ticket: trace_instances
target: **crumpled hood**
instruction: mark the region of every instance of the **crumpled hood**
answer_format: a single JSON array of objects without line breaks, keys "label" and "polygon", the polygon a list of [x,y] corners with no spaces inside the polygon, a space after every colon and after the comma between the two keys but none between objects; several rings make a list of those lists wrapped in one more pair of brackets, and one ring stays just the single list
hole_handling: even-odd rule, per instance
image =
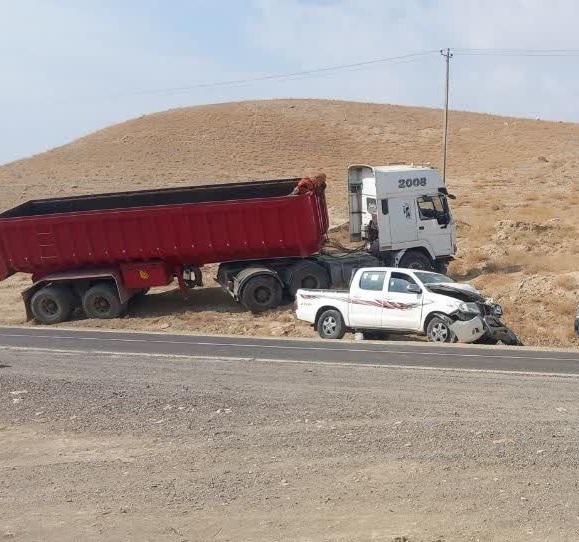
[{"label": "crumpled hood", "polygon": [[450,282],[448,283],[443,283],[427,285],[425,286],[432,292],[443,295],[447,295],[451,297],[455,297],[463,301],[470,302],[480,302],[485,300],[478,290],[470,284]]}]

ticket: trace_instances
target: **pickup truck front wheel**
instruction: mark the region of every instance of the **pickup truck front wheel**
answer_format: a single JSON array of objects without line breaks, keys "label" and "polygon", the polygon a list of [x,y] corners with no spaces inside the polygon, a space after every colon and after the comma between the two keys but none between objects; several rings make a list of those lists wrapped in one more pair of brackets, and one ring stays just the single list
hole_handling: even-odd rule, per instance
[{"label": "pickup truck front wheel", "polygon": [[318,333],[322,339],[340,339],[344,337],[346,331],[346,327],[340,312],[336,310],[331,309],[322,313],[319,318],[317,324]]},{"label": "pickup truck front wheel", "polygon": [[447,320],[435,315],[428,324],[426,333],[428,342],[440,342],[449,343],[456,342],[456,337],[450,328],[450,324]]}]

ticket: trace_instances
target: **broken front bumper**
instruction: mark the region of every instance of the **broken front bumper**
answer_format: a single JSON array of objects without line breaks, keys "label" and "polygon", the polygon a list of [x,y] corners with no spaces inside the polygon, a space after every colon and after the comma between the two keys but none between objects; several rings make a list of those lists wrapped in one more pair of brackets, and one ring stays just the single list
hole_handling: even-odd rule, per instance
[{"label": "broken front bumper", "polygon": [[474,318],[465,321],[461,320],[456,321],[449,326],[459,342],[470,343],[474,342],[481,338],[487,331],[484,320],[479,316],[475,316]]},{"label": "broken front bumper", "polygon": [[490,316],[486,316],[484,319],[485,331],[486,331],[485,336],[486,336],[494,340],[500,341],[505,338],[511,333],[508,327],[505,326],[498,318]]}]

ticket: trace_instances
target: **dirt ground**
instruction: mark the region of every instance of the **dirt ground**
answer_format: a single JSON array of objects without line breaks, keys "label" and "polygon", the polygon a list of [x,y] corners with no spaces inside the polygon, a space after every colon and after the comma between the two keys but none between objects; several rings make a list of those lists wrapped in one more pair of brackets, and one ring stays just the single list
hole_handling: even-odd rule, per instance
[{"label": "dirt ground", "polygon": [[391,542],[514,541],[579,540],[578,488],[579,428],[575,378],[529,376],[307,364],[216,361],[90,354],[82,355],[0,350],[0,539],[50,542],[122,540],[182,542],[205,541],[384,541]]},{"label": "dirt ground", "polygon": [[[441,112],[436,110],[374,104],[313,100],[278,100],[214,105],[180,109],[149,115],[110,127],[46,153],[0,167],[0,207],[6,208],[31,198],[132,189],[309,174],[324,170],[328,176],[328,201],[334,227],[347,220],[346,170],[349,163],[385,164],[394,162],[440,164]],[[579,212],[579,124],[509,118],[462,112],[451,112],[448,185],[458,198],[452,205],[459,224],[459,258],[450,269],[454,278],[470,281],[506,307],[506,320],[528,345],[579,346],[572,330],[573,311],[579,299],[579,249],[577,216]],[[211,288],[193,293],[189,302],[182,304],[174,293],[161,293],[144,304],[130,318],[106,325],[139,329],[165,329],[269,335],[309,335],[312,330],[295,322],[289,309],[257,317],[240,312],[219,291]],[[15,277],[0,284],[1,323],[21,323],[25,320],[17,292],[27,279]]]}]

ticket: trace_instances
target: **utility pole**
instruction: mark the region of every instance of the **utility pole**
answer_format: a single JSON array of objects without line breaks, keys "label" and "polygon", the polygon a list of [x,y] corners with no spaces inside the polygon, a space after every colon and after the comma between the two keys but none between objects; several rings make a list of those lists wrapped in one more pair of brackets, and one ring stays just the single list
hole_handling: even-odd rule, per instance
[{"label": "utility pole", "polygon": [[453,56],[448,47],[446,50],[441,50],[440,53],[445,59],[446,68],[445,85],[445,97],[444,120],[443,143],[443,160],[442,173],[443,183],[446,179],[447,144],[448,134],[448,120],[449,98],[449,88],[450,66],[450,60]]}]

